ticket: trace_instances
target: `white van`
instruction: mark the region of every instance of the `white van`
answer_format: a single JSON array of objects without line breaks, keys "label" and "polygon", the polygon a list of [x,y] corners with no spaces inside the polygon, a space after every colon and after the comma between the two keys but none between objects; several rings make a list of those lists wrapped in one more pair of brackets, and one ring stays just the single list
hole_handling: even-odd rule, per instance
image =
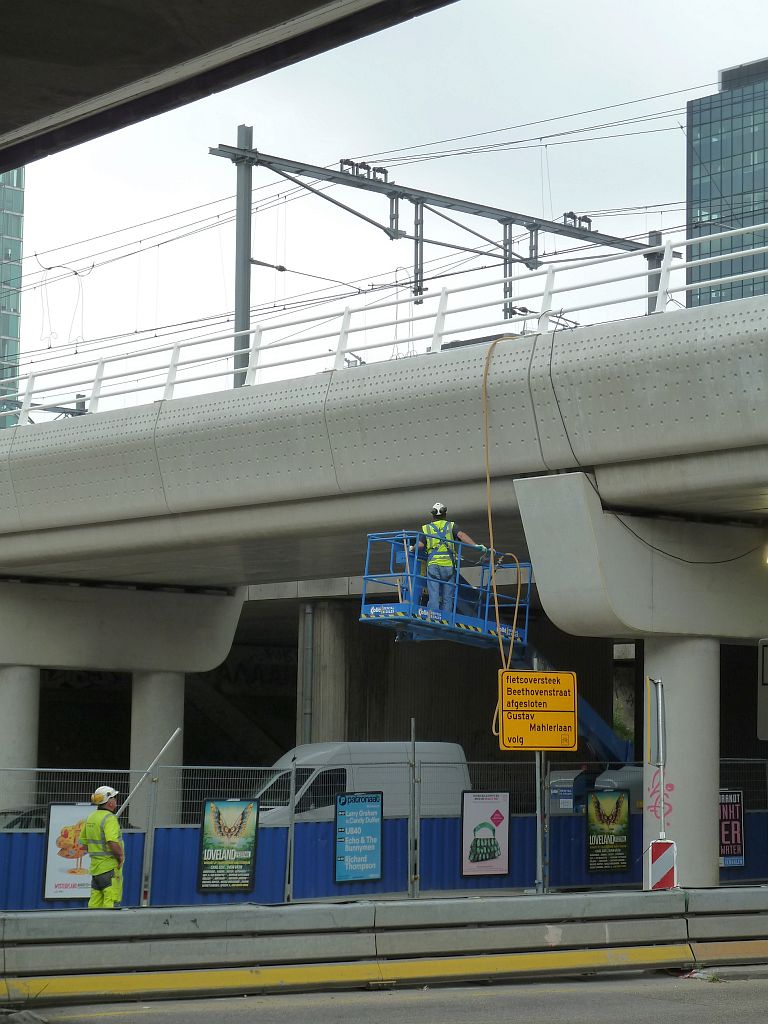
[{"label": "white van", "polygon": [[[260,825],[283,826],[289,824],[289,806],[291,767],[296,764],[296,822],[334,820],[336,795],[348,792],[382,791],[383,795],[383,811],[385,818],[406,817],[410,814],[410,791],[412,744],[406,741],[392,742],[331,742],[300,745],[282,756],[273,766],[275,773],[258,792]],[[416,742],[416,759],[419,764],[421,817],[458,817],[461,813],[461,793],[472,788],[464,752],[460,745],[440,742]]]}]

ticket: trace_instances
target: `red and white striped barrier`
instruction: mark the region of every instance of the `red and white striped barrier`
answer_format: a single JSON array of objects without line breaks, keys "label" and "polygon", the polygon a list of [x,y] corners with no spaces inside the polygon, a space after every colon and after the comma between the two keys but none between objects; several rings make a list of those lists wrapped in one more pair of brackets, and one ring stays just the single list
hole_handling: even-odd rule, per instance
[{"label": "red and white striped barrier", "polygon": [[649,857],[649,870],[648,874],[650,890],[665,890],[677,887],[677,877],[676,844],[671,840],[660,840],[651,841],[648,853]]}]

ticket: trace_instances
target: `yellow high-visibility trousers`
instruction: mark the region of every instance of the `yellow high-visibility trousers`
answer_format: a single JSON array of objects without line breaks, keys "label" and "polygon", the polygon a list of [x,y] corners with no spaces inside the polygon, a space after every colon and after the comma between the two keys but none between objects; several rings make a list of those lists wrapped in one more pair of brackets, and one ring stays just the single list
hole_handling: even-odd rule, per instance
[{"label": "yellow high-visibility trousers", "polygon": [[91,889],[91,893],[88,905],[88,909],[113,909],[115,905],[120,903],[122,899],[123,883],[123,878],[122,871],[116,870],[109,886],[102,890]]}]

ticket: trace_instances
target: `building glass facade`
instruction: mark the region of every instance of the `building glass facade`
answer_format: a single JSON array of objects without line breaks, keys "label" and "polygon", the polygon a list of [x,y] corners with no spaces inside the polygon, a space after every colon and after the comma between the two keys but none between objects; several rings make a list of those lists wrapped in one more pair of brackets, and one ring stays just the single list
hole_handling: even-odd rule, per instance
[{"label": "building glass facade", "polygon": [[[689,238],[703,237],[715,233],[768,221],[766,166],[766,118],[768,114],[768,63],[767,59],[720,72],[720,92],[688,102],[687,110],[687,233]],[[687,293],[688,305],[695,306],[767,293],[767,277],[745,278],[739,281],[720,283],[719,279],[768,269],[768,253],[762,253],[720,262],[688,271],[688,283],[711,281],[711,285]],[[760,232],[689,246],[689,260],[768,245],[768,233]]]},{"label": "building glass facade", "polygon": [[[19,362],[20,328],[20,301],[24,200],[24,168],[0,173],[0,427],[12,426],[17,422],[16,403],[18,392],[17,384],[3,385],[2,380],[17,377]],[[4,398],[10,398],[14,404],[5,403]]]}]

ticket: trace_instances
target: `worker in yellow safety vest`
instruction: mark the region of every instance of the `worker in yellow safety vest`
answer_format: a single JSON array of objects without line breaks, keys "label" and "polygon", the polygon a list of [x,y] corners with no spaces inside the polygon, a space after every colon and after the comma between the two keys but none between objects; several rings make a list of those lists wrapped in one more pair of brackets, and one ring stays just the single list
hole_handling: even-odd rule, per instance
[{"label": "worker in yellow safety vest", "polygon": [[419,542],[419,548],[426,548],[427,568],[428,608],[432,610],[452,612],[454,608],[454,595],[457,572],[457,542],[461,542],[472,546],[484,553],[488,550],[484,545],[476,545],[470,536],[458,528],[455,523],[446,519],[447,509],[445,504],[438,501],[431,508],[431,521],[420,528],[425,540]]},{"label": "worker in yellow safety vest", "polygon": [[97,807],[86,820],[80,834],[80,843],[86,847],[90,857],[91,893],[88,905],[89,909],[112,909],[121,902],[123,885],[124,846],[121,831],[116,814],[118,791],[109,786],[105,785],[97,788],[89,800]]}]

